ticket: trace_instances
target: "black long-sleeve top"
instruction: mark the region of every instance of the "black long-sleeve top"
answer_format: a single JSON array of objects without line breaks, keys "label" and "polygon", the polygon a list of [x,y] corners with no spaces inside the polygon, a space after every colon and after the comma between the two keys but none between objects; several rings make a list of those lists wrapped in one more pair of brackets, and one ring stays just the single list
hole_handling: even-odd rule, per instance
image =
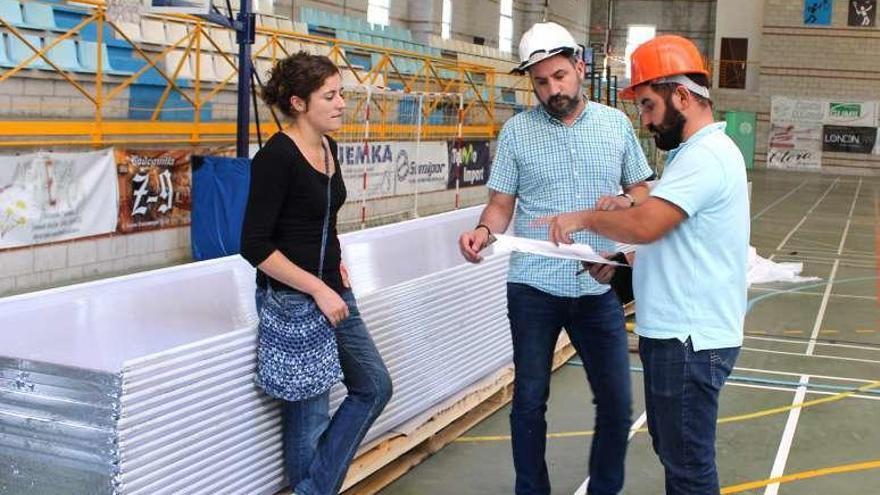
[{"label": "black long-sleeve top", "polygon": [[[327,202],[326,197],[327,180],[331,180],[331,208],[322,280],[330,287],[341,294],[343,287],[340,271],[341,251],[336,228],[337,212],[346,199],[346,190],[339,167],[337,143],[328,137],[335,171],[331,179],[312,167],[291,138],[281,131],[270,138],[252,160],[249,194],[243,222],[241,241],[241,255],[256,267],[277,250],[301,268],[317,276],[321,245],[323,224]],[[257,269],[257,285],[264,288],[269,280],[274,290],[292,290],[289,286],[271,278]]]}]

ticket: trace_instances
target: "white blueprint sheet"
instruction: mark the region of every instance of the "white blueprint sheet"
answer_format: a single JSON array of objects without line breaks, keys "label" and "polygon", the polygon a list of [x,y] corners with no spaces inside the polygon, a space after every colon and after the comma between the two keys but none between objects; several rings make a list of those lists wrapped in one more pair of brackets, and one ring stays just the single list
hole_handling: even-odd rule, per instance
[{"label": "white blueprint sheet", "polygon": [[620,266],[620,264],[606,259],[595,252],[592,247],[586,244],[563,244],[555,245],[548,241],[537,240],[500,234],[495,234],[496,242],[492,244],[494,250],[514,251],[564,259],[569,259]]}]

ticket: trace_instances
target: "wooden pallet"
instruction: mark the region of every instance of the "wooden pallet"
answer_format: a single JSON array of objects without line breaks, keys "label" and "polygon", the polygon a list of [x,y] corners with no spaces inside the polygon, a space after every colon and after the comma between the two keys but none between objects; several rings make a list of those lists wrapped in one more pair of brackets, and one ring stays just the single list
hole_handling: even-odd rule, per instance
[{"label": "wooden pallet", "polygon": [[[419,423],[408,435],[399,434],[386,436],[364,447],[353,462],[343,487],[345,495],[373,495],[471,428],[504,406],[511,400],[513,391],[513,365],[500,369],[495,373],[435,407],[418,419]],[[561,366],[574,355],[575,351],[564,331],[557,344],[553,362],[553,370]]]}]

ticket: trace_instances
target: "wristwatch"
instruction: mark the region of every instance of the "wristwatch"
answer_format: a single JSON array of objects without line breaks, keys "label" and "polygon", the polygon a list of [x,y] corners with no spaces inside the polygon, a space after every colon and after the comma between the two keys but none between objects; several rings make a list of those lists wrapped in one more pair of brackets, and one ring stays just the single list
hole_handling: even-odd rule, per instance
[{"label": "wristwatch", "polygon": [[636,202],[633,196],[627,193],[623,193],[618,195],[618,196],[627,198],[630,202],[629,207],[631,207],[635,206]]}]

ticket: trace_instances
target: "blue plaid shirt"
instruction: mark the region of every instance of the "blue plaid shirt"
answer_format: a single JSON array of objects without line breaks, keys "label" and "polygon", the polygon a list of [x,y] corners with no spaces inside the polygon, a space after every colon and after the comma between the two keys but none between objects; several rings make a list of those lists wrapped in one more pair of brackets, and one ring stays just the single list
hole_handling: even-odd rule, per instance
[{"label": "blue plaid shirt", "polygon": [[[530,224],[535,219],[561,213],[594,208],[600,196],[618,194],[621,186],[629,186],[653,175],[628,119],[621,111],[590,101],[586,107],[571,127],[548,114],[540,105],[516,115],[507,121],[501,130],[488,184],[490,189],[517,197],[514,221],[514,234],[521,237],[544,240],[548,238],[547,226]],[[553,295],[563,297],[603,294],[610,287],[598,283],[588,275],[576,276],[580,262],[520,253],[512,253],[507,281],[526,284]],[[575,242],[590,244],[597,252],[614,250],[614,242],[591,232],[578,232],[572,236]]]}]

